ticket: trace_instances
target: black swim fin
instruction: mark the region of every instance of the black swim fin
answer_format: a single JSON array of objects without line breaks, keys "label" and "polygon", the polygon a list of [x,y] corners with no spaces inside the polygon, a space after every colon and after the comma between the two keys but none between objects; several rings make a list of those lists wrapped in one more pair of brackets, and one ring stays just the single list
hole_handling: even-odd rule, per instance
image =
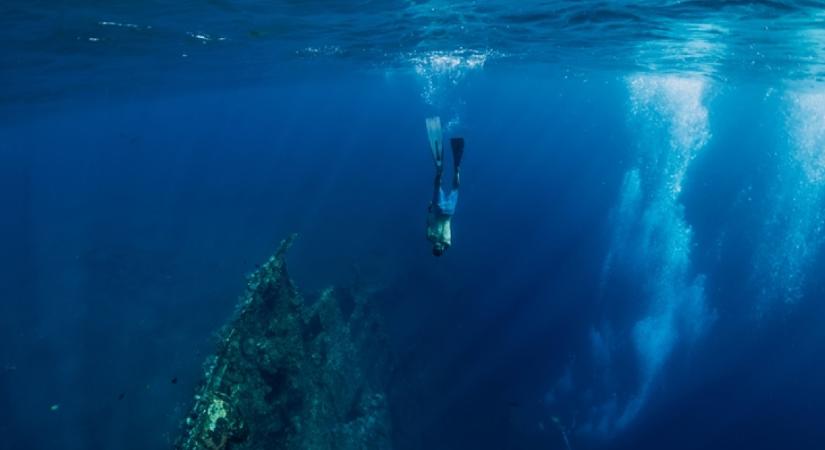
[{"label": "black swim fin", "polygon": [[457,137],[450,140],[453,156],[454,167],[459,167],[463,156],[464,148],[464,139],[460,137]]}]

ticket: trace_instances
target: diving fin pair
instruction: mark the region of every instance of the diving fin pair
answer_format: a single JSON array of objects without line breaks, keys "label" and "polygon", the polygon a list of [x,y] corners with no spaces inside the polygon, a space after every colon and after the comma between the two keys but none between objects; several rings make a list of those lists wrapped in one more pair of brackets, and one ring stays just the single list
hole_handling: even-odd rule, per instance
[{"label": "diving fin pair", "polygon": [[[443,161],[443,135],[441,125],[440,117],[436,117],[426,118],[426,126],[431,149],[435,163],[438,165]],[[459,166],[463,156],[464,146],[464,138],[457,137],[450,140],[455,168]]]}]

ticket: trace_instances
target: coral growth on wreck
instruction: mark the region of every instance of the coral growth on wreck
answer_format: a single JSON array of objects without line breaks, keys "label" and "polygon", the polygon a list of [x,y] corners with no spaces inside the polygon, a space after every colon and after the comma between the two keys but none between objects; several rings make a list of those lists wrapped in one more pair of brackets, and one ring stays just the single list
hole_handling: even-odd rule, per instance
[{"label": "coral growth on wreck", "polygon": [[391,448],[387,398],[383,390],[379,367],[385,366],[386,356],[376,316],[369,311],[364,296],[346,290],[327,289],[311,304],[299,294],[288,274],[284,259],[295,235],[282,242],[277,252],[248,278],[247,291],[241,299],[236,315],[221,332],[217,350],[206,362],[204,381],[195,396],[195,403],[176,446],[179,450],[316,449],[369,449],[382,450]]}]

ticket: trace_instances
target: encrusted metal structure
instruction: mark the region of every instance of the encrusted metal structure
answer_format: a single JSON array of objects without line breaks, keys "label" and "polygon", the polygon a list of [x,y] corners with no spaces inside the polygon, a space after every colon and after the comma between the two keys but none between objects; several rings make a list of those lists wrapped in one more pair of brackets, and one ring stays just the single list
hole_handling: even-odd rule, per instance
[{"label": "encrusted metal structure", "polygon": [[205,377],[175,448],[182,450],[325,449],[371,449],[382,450],[391,448],[389,414],[380,374],[387,361],[377,317],[369,312],[365,298],[349,290],[327,289],[313,302],[307,302],[297,290],[287,272],[285,256],[294,239],[294,235],[281,242],[278,250],[248,278],[246,293],[241,299],[235,316],[222,331],[216,351],[205,363]]}]

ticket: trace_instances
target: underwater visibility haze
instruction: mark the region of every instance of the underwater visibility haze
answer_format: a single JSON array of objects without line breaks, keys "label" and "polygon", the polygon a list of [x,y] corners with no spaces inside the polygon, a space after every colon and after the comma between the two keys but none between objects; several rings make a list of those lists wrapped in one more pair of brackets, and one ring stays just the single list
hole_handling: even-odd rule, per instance
[{"label": "underwater visibility haze", "polygon": [[[70,2],[5,0],[0,9],[0,449],[491,449],[821,449],[825,444],[825,252],[825,1],[443,1],[429,0],[295,1],[226,0]],[[444,189],[452,183],[451,138],[464,138],[460,194],[451,222],[451,246],[435,257],[426,233],[435,171],[426,118],[440,117],[444,147]]]}]

